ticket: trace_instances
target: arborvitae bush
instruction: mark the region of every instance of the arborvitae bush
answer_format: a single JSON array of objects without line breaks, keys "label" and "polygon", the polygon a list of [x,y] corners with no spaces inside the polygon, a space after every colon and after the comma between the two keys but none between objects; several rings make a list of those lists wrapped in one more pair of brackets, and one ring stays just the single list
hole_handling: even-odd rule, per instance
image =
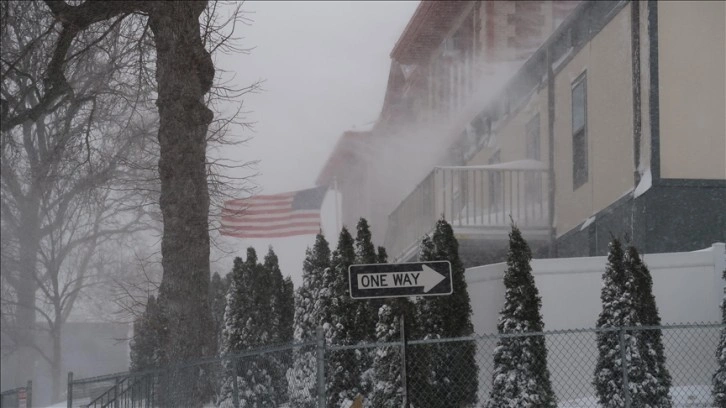
[{"label": "arborvitae bush", "polygon": [[[451,262],[453,294],[449,296],[421,297],[416,303],[416,326],[415,337],[427,339],[465,337],[473,335],[473,326],[471,320],[472,311],[464,274],[465,270],[458,254],[458,243],[451,227],[444,219],[437,222],[432,236],[423,238],[420,250],[420,261],[447,261]],[[478,367],[475,360],[476,346],[475,342],[456,342],[428,348],[416,354],[417,368],[411,370],[411,403],[417,407],[430,407],[473,406],[477,403]]]},{"label": "arborvitae bush", "polygon": [[[269,343],[274,344],[284,344],[292,341],[292,324],[294,312],[292,287],[292,283],[289,278],[284,279],[280,270],[278,258],[271,246],[263,262],[263,272],[268,278],[259,283],[264,284],[270,281],[267,290],[261,292],[268,296],[267,303],[270,312],[268,322],[271,326],[271,331]],[[288,394],[287,369],[291,363],[292,355],[291,351],[281,351],[267,354],[266,358],[272,380],[273,386],[277,401],[288,401]]]},{"label": "arborvitae bush", "polygon": [[[712,393],[714,400],[714,405],[717,407],[722,408],[726,407],[726,328],[721,328],[720,339],[715,354],[717,359],[718,365],[717,371],[713,375],[712,379],[713,385]],[[722,324],[726,324],[726,290],[721,304],[722,320]],[[725,280],[726,278],[726,270],[724,270],[722,275]]]},{"label": "arborvitae bush", "polygon": [[[597,333],[598,358],[596,364],[593,382],[598,400],[604,408],[619,408],[625,406],[625,397],[623,393],[622,354],[626,356],[631,401],[638,401],[643,382],[648,380],[645,375],[644,362],[639,349],[637,335],[631,331],[602,331]],[[597,329],[607,329],[636,326],[639,322],[636,307],[637,297],[633,275],[627,271],[623,249],[619,240],[613,239],[609,245],[608,261],[603,277],[603,285],[601,293],[602,310],[597,321]]]},{"label": "arborvitae bush", "polygon": [[[221,354],[226,355],[235,354],[240,352],[269,344],[273,335],[273,326],[268,323],[274,319],[270,303],[271,277],[262,265],[257,262],[257,256],[254,248],[248,248],[245,262],[239,258],[235,259],[228,293],[224,318],[225,326],[222,332],[222,341]],[[228,362],[227,369],[236,375],[239,393],[247,406],[275,406],[281,402],[275,388],[275,375],[279,371],[275,360],[263,355],[261,356],[237,359],[234,365]],[[233,388],[231,377],[223,384],[218,404],[224,407],[231,406]]]},{"label": "arborvitae bush", "polygon": [[146,308],[142,315],[135,320],[133,324],[133,337],[130,344],[130,370],[135,371],[141,371],[160,367],[165,361],[163,353],[163,341],[167,333],[167,325],[163,310],[163,306],[156,300],[154,296],[150,296],[147,301]]},{"label": "arborvitae bush", "polygon": [[[399,408],[402,404],[402,377],[401,354],[399,347],[376,347],[373,365],[373,384],[370,398],[371,406],[385,408]],[[378,321],[376,327],[377,342],[390,342],[400,340],[400,321],[401,317],[400,310],[396,310],[388,305],[383,305],[379,310]]]},{"label": "arborvitae bush", "polygon": [[[354,321],[352,327],[351,338],[353,342],[371,342],[376,340],[376,326],[378,318],[378,310],[383,304],[383,299],[367,299],[365,300],[353,300],[353,306],[355,310]],[[378,255],[372,241],[372,235],[368,224],[365,218],[360,218],[356,228],[356,234],[354,246],[356,255],[355,264],[374,264],[378,262]],[[360,383],[362,395],[370,395],[373,389],[373,364],[375,349],[362,350],[356,356],[361,375]]]},{"label": "arborvitae bush", "polygon": [[224,326],[224,315],[226,304],[226,295],[230,285],[230,275],[228,274],[223,278],[215,271],[210,281],[209,297],[210,301],[210,307],[215,330],[214,334],[215,340],[216,351],[219,352],[220,345],[222,337],[222,330]]},{"label": "arborvitae bush", "polygon": [[[509,407],[557,407],[557,400],[552,388],[547,362],[547,350],[544,336],[527,336],[525,337],[501,337],[494,352],[494,371],[492,377],[492,388],[487,405],[488,408]],[[523,238],[519,229],[513,224],[509,237],[509,249],[507,257],[507,269],[504,276],[505,296],[505,303],[501,311],[497,327],[500,334],[530,333],[541,332],[545,329],[541,313],[541,299],[533,277],[530,263],[532,258],[530,247]]]},{"label": "arborvitae bush", "polygon": [[[640,393],[636,394],[633,399],[634,406],[665,408],[673,407],[669,392],[672,380],[666,365],[666,361],[662,339],[662,333],[660,329],[645,329],[634,332],[638,340],[639,352],[644,362],[644,379],[640,385]],[[636,312],[637,324],[644,326],[661,326],[661,321],[652,288],[652,278],[649,270],[642,260],[636,248],[631,245],[626,250],[624,261],[626,272],[632,276]]]},{"label": "arborvitae bush", "polygon": [[[332,256],[331,267],[324,276],[324,286],[327,291],[324,295],[326,305],[323,312],[323,324],[326,340],[329,344],[342,345],[348,345],[356,343],[354,324],[358,318],[358,309],[348,294],[348,267],[356,262],[356,258],[353,238],[344,226],[338,238],[338,245]],[[356,353],[349,351],[328,352],[326,375],[326,389],[327,407],[332,408],[339,408],[343,402],[348,400],[352,401],[362,391],[361,382],[362,367],[360,367]]]},{"label": "arborvitae bush", "polygon": [[[325,290],[323,282],[324,275],[330,268],[330,261],[331,255],[328,242],[322,234],[318,234],[312,249],[308,247],[303,264],[302,284],[295,293],[294,306],[293,338],[297,342],[307,341],[315,337],[317,328],[323,325],[323,307],[326,303],[327,296],[323,296]],[[293,367],[290,373],[289,392],[292,407],[299,408],[313,408],[317,406],[316,399],[316,382],[317,366],[315,350],[311,348],[295,348],[293,355]]]}]

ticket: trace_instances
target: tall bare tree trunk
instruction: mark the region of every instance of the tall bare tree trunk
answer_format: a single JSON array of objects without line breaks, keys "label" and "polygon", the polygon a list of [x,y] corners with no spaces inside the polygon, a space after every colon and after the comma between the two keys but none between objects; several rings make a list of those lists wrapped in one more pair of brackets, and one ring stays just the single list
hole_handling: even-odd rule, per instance
[{"label": "tall bare tree trunk", "polygon": [[155,36],[157,59],[158,106],[160,118],[159,138],[160,146],[159,168],[161,183],[160,207],[163,215],[164,229],[162,241],[162,257],[163,275],[160,291],[160,297],[168,315],[170,338],[164,340],[164,352],[171,364],[213,353],[211,314],[207,297],[210,277],[208,216],[209,204],[206,170],[206,133],[214,114],[204,104],[204,96],[210,89],[214,76],[214,67],[209,53],[205,50],[200,38],[199,17],[206,5],[205,1],[188,2],[156,2],[148,20]]},{"label": "tall bare tree trunk", "polygon": [[[209,241],[208,221],[209,201],[206,161],[206,137],[213,115],[203,101],[212,84],[215,72],[213,62],[202,41],[199,19],[206,6],[207,1],[150,1],[68,2],[46,0],[45,3],[61,26],[51,57],[44,72],[46,88],[36,104],[13,111],[3,108],[0,129],[7,131],[52,109],[71,89],[65,74],[69,51],[77,35],[93,24],[127,14],[140,12],[146,15],[155,38],[156,52],[156,71],[160,125],[158,137],[160,145],[159,173],[161,183],[160,206],[163,217],[162,258],[163,274],[159,297],[169,320],[168,338],[163,340],[166,363],[177,363],[212,353],[214,349],[211,313],[208,302],[209,270]],[[200,405],[202,381],[197,378],[188,388],[199,398],[171,401],[176,406]],[[26,323],[35,321],[34,302],[22,321]],[[20,290],[19,296],[34,295],[38,285]],[[37,248],[32,255],[37,258]]]}]

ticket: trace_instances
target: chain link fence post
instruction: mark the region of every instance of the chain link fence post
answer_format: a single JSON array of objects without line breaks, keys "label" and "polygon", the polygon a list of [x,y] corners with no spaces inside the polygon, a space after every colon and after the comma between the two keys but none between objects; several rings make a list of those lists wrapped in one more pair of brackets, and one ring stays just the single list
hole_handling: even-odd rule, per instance
[{"label": "chain link fence post", "polygon": [[73,388],[73,373],[71,370],[68,374],[67,385],[67,408],[72,408],[73,392],[72,394]]},{"label": "chain link fence post", "polygon": [[402,312],[400,322],[401,346],[401,362],[402,394],[402,404],[403,408],[407,408],[408,404],[407,374],[406,350],[407,344],[406,345],[405,322],[405,317]]},{"label": "chain link fence post", "polygon": [[628,364],[626,359],[625,342],[625,329],[621,327],[619,330],[619,335],[620,351],[621,359],[622,381],[623,395],[625,404],[625,408],[630,408],[630,399],[628,379]]},{"label": "chain link fence post", "polygon": [[316,341],[317,379],[318,408],[325,408],[326,404],[326,399],[325,390],[326,386],[325,381],[325,342],[324,333],[322,327],[318,327],[316,330]]},{"label": "chain link fence post", "polygon": [[119,408],[119,387],[121,382],[121,378],[117,377],[115,380],[114,389],[114,408]]},{"label": "chain link fence post", "polygon": [[146,408],[148,408],[153,407],[155,402],[156,402],[156,390],[157,390],[155,378],[152,374],[148,376],[149,380],[149,386],[146,388],[149,393],[147,400],[147,404]]},{"label": "chain link fence post", "polygon": [[26,405],[28,408],[32,408],[32,381],[28,379],[26,387]]},{"label": "chain link fence post", "polygon": [[239,408],[240,404],[239,399],[239,389],[237,377],[238,373],[238,363],[236,358],[232,357],[232,366],[233,396],[233,403],[235,408]]}]

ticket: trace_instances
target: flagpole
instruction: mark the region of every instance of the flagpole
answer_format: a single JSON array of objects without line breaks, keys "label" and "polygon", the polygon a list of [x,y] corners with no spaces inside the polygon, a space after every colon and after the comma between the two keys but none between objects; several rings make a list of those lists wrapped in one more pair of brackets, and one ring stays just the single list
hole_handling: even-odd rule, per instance
[{"label": "flagpole", "polygon": [[335,193],[335,218],[336,222],[335,223],[336,229],[335,234],[338,234],[340,231],[339,220],[340,222],[339,213],[339,206],[338,193],[339,193],[338,189],[337,176],[333,176],[333,185]]}]

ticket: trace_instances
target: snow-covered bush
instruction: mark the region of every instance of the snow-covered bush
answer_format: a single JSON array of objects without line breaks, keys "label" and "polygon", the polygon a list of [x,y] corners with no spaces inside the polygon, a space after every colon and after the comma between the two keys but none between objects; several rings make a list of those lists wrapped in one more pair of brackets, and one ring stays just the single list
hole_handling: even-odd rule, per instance
[{"label": "snow-covered bush", "polygon": [[[494,370],[492,378],[492,388],[486,408],[510,407],[533,408],[548,408],[557,406],[556,396],[553,392],[547,362],[547,350],[544,336],[523,336],[521,337],[500,337],[494,352]],[[541,298],[535,284],[530,263],[532,257],[530,248],[517,227],[513,225],[509,237],[509,249],[507,259],[507,269],[504,276],[505,294],[505,303],[498,322],[498,333],[505,334],[542,332],[544,328],[541,312]]]}]

